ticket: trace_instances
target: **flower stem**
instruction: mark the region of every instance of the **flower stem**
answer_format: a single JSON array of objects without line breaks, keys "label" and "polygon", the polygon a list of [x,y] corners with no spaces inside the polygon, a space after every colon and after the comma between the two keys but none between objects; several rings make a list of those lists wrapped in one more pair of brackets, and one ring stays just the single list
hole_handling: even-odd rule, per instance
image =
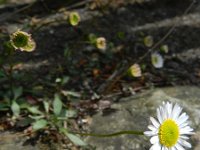
[{"label": "flower stem", "polygon": [[73,132],[69,132],[73,134],[78,134],[82,136],[88,136],[101,137],[101,138],[105,137],[109,137],[118,136],[126,134],[133,135],[144,135],[142,131],[136,131],[131,130],[127,131],[121,131],[113,133],[107,134],[101,134],[89,133],[85,133]]}]

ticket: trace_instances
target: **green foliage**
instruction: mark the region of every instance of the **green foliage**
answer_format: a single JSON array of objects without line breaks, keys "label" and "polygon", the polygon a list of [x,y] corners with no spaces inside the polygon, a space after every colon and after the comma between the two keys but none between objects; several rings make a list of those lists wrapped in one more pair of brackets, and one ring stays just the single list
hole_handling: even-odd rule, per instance
[{"label": "green foliage", "polygon": [[44,114],[40,111],[38,106],[28,106],[27,108],[29,112],[35,115],[42,115]]},{"label": "green foliage", "polygon": [[53,104],[53,111],[56,116],[59,116],[62,110],[62,101],[60,99],[59,95],[55,94]]},{"label": "green foliage", "polygon": [[46,113],[49,113],[50,107],[50,106],[49,102],[45,101],[43,101],[44,108]]},{"label": "green foliage", "polygon": [[[63,128],[66,131],[71,130],[66,126],[70,120],[70,118],[77,117],[77,111],[72,109],[68,109],[64,104],[62,100],[61,93],[65,97],[75,97],[80,98],[80,94],[75,92],[67,91],[62,90],[62,87],[68,83],[70,77],[66,76],[58,77],[53,85],[54,85],[56,91],[60,91],[55,93],[53,98],[47,98],[40,102],[34,99],[27,100],[24,96],[24,93],[28,91],[26,87],[26,89],[21,86],[17,86],[13,81],[17,80],[18,81],[22,81],[22,76],[12,71],[14,65],[13,61],[13,57],[18,49],[22,51],[30,52],[34,50],[36,45],[30,34],[19,30],[10,35],[10,40],[5,42],[3,45],[5,50],[1,52],[0,57],[0,79],[3,80],[8,81],[7,88],[6,86],[7,91],[3,95],[4,99],[0,103],[0,111],[11,111],[12,115],[11,120],[15,123],[21,126],[28,126],[28,125],[32,127],[33,131],[42,130],[55,129],[62,134],[68,137],[73,143],[81,146],[86,145],[80,138],[72,134],[64,134],[67,132],[61,132]],[[75,14],[73,14],[73,25],[79,20]],[[32,93],[37,93],[38,87],[31,89],[29,94]],[[8,65],[7,64],[9,61],[8,69],[4,69],[4,64]],[[66,51],[66,58],[70,55]],[[39,86],[40,92],[42,87]]]},{"label": "green foliage", "polygon": [[8,0],[0,0],[0,5],[5,4],[7,1]]},{"label": "green foliage", "polygon": [[13,90],[14,96],[14,100],[16,100],[21,96],[23,92],[23,88],[21,86],[17,88],[14,88]]},{"label": "green foliage", "polygon": [[82,146],[86,146],[87,145],[84,141],[80,139],[81,138],[73,134],[66,132],[68,131],[64,128],[60,128],[60,132],[66,135],[75,145]]},{"label": "green foliage", "polygon": [[37,120],[32,124],[33,130],[37,130],[44,129],[47,125],[48,124],[47,120],[43,119],[39,119]]},{"label": "green foliage", "polygon": [[87,145],[84,141],[80,139],[81,138],[73,134],[68,133],[66,134],[69,139],[75,144],[81,146],[86,146]]},{"label": "green foliage", "polygon": [[17,117],[20,115],[20,108],[19,104],[16,104],[18,103],[14,100],[13,100],[11,105],[11,109],[12,111],[14,116]]}]

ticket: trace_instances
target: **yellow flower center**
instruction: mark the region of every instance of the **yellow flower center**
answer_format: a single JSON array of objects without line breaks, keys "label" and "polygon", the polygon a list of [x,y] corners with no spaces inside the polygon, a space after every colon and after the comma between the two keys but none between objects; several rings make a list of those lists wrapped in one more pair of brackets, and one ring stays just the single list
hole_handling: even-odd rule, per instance
[{"label": "yellow flower center", "polygon": [[27,45],[28,44],[29,36],[21,32],[19,32],[15,34],[13,40],[14,45],[17,47],[23,47]]},{"label": "yellow flower center", "polygon": [[153,56],[152,60],[153,64],[157,64],[158,63],[158,59],[157,56]]},{"label": "yellow flower center", "polygon": [[80,23],[80,17],[78,13],[76,12],[72,12],[71,14],[70,12],[69,20],[71,24],[71,25],[75,26],[78,25],[79,21]]},{"label": "yellow flower center", "polygon": [[179,128],[175,121],[172,120],[172,119],[169,119],[165,120],[162,124],[159,129],[159,135],[160,143],[165,146],[169,148],[170,147],[174,146],[177,142],[179,137]]}]

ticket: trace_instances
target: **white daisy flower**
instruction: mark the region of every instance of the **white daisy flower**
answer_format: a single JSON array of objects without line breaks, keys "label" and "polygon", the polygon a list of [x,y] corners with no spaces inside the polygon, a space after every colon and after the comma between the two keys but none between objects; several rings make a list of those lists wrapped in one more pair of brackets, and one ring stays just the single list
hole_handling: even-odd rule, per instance
[{"label": "white daisy flower", "polygon": [[151,56],[151,60],[152,64],[155,68],[162,68],[164,63],[164,59],[163,58],[160,54],[155,52],[155,54],[154,52]]},{"label": "white daisy flower", "polygon": [[141,77],[142,73],[141,69],[139,65],[140,64],[135,64],[131,66],[128,70],[128,74],[133,77]]},{"label": "white daisy flower", "polygon": [[145,131],[144,134],[151,137],[150,141],[152,145],[153,144],[150,150],[185,150],[185,148],[190,148],[192,147],[190,143],[186,141],[189,139],[187,135],[191,135],[194,134],[193,129],[188,125],[188,121],[187,121],[189,117],[185,112],[181,113],[182,112],[182,108],[177,104],[176,103],[173,107],[173,104],[169,102],[165,103],[164,103],[158,108],[157,109],[157,121],[154,117],[150,117],[152,124],[147,127],[151,130],[149,131]]}]

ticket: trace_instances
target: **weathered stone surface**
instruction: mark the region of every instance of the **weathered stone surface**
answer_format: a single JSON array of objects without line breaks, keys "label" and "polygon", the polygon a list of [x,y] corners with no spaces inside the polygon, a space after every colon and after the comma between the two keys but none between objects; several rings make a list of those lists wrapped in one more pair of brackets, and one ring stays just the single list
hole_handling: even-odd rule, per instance
[{"label": "weathered stone surface", "polygon": [[25,141],[25,139],[23,138],[17,137],[19,136],[14,136],[14,133],[7,132],[3,132],[1,133],[0,134],[1,137],[0,140],[1,138],[0,143],[0,150],[23,150],[21,149],[26,150],[40,150],[35,146],[30,146],[32,145],[24,146],[23,145]]},{"label": "weathered stone surface", "polygon": [[27,143],[27,138],[25,137],[18,136],[13,133],[7,131],[5,132],[1,132],[0,135],[0,150],[62,150],[62,148],[60,144],[56,143],[51,143],[45,144],[38,141],[34,144],[31,144],[31,141]]},{"label": "weathered stone surface", "polygon": [[[200,140],[200,134],[199,136],[200,130],[199,126],[200,120],[200,88],[196,87],[169,87],[171,88],[156,89],[149,92],[145,95],[130,98],[126,98],[122,101],[118,103],[113,104],[112,108],[116,110],[114,112],[104,116],[101,112],[94,116],[93,121],[90,128],[92,133],[106,133],[104,134],[115,132],[122,130],[138,130],[142,131],[146,130],[149,123],[149,116],[153,116],[156,117],[156,108],[164,101],[170,101],[178,104],[183,107],[183,111],[187,112],[190,117],[190,124],[195,130],[199,134],[195,134],[191,139],[190,142],[192,142],[193,148],[191,148],[195,150],[199,150]],[[149,138],[142,136],[126,135],[110,138],[104,138],[88,137],[86,140],[88,143],[96,147],[97,150],[145,150],[150,148]]]}]

